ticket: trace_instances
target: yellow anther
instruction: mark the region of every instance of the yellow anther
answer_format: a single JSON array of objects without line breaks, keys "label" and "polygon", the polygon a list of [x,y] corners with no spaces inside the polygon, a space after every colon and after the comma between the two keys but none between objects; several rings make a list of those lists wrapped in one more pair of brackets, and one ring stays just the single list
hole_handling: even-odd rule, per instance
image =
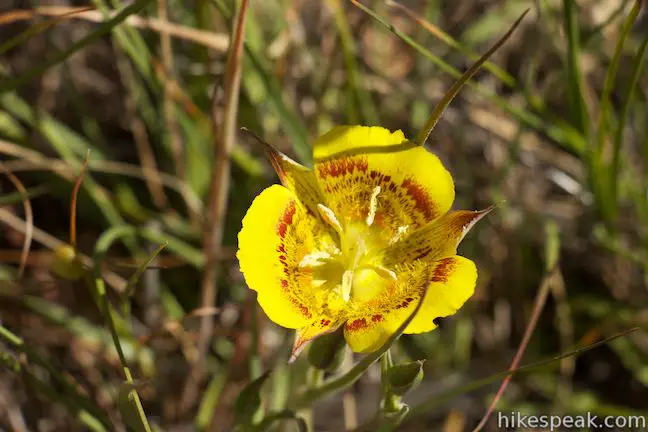
[{"label": "yellow anther", "polygon": [[370,201],[370,205],[369,212],[366,219],[366,222],[368,226],[372,225],[374,221],[377,209],[378,201],[377,203],[378,196],[381,191],[381,186],[376,186],[373,191]]},{"label": "yellow anther", "polygon": [[317,207],[320,214],[323,219],[341,236],[343,232],[342,226],[333,211],[329,208],[321,204],[318,204]]}]

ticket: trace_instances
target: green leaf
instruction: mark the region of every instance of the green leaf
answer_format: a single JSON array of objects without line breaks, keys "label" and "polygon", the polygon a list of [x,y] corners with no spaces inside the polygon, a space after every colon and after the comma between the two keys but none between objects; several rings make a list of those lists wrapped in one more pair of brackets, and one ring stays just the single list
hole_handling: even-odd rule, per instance
[{"label": "green leaf", "polygon": [[270,377],[270,371],[267,371],[258,378],[250,382],[241,392],[237,398],[234,405],[234,414],[237,423],[243,425],[251,425],[253,419],[256,413],[259,409],[261,405],[261,389],[266,380]]},{"label": "green leaf", "polygon": [[346,343],[341,329],[332,333],[322,335],[314,340],[308,350],[308,361],[313,367],[330,372],[337,370],[341,365],[343,361],[346,348]]},{"label": "green leaf", "polygon": [[423,368],[424,361],[419,361],[397,364],[391,367],[387,370],[385,379],[387,384],[395,395],[402,396],[414,389],[419,385],[422,380],[424,375]]}]

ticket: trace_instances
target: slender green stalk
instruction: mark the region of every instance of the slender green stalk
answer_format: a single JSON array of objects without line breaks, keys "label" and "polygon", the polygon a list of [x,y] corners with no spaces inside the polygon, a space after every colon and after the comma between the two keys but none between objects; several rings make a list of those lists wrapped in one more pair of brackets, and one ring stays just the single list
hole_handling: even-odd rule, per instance
[{"label": "slender green stalk", "polygon": [[578,131],[586,137],[589,136],[589,123],[587,109],[583,95],[583,91],[584,85],[580,65],[580,57],[579,30],[578,21],[575,9],[576,7],[574,0],[563,0],[563,9],[565,32],[568,38],[567,63],[568,94],[573,123]]},{"label": "slender green stalk", "polygon": [[387,374],[393,365],[393,362],[391,354],[391,350],[387,350],[381,358],[380,361],[381,366],[382,386],[383,396],[382,394],[381,408],[384,414],[391,414],[400,411],[402,405],[400,402],[400,398],[392,392],[387,380]]},{"label": "slender green stalk", "polygon": [[598,116],[598,124],[596,142],[596,153],[599,158],[604,149],[609,111],[611,103],[610,98],[615,86],[621,56],[625,42],[634,23],[638,16],[641,6],[641,0],[636,0],[630,13],[623,24],[620,35],[617,41],[612,59],[607,71],[602,92]]},{"label": "slender green stalk", "polygon": [[[484,96],[503,110],[509,113],[524,125],[544,133],[550,138],[568,150],[580,155],[585,149],[585,139],[574,127],[559,119],[548,123],[536,115],[526,110],[514,106],[504,99],[478,85],[468,79],[466,85]],[[383,18],[365,6],[356,1],[352,0],[353,4],[359,8],[429,60],[442,71],[457,79],[461,78],[461,72],[433,54],[406,34],[397,29]]]},{"label": "slender green stalk", "polygon": [[[100,269],[100,263],[110,247],[119,237],[126,236],[131,234],[131,227],[125,226],[110,229],[103,233],[96,243],[93,259],[94,264],[94,282],[95,294],[100,304],[101,311],[112,338],[113,342],[121,363],[124,376],[127,383],[134,387],[128,391],[128,398],[132,403],[135,413],[133,417],[127,413],[121,412],[125,415],[132,421],[136,421],[139,427],[145,432],[152,432],[143,409],[142,403],[135,387],[135,383],[127,361],[123,351],[113,316],[113,313],[107,295],[104,282],[101,276]],[[123,411],[126,407],[120,407]]]},{"label": "slender green stalk", "polygon": [[166,241],[159,245],[147,258],[136,270],[129,280],[127,285],[122,295],[121,309],[124,316],[128,316],[130,314],[129,305],[129,299],[134,293],[138,282],[144,272],[164,248],[168,246],[168,241]]},{"label": "slender green stalk", "polygon": [[491,55],[499,49],[513,33],[518,26],[529,11],[528,8],[516,21],[507,32],[458,79],[447,92],[442,99],[435,107],[432,113],[425,124],[416,137],[415,142],[420,145],[424,145],[435,126],[450,103],[464,86],[488,59]]},{"label": "slender green stalk", "polygon": [[[442,29],[428,21],[404,5],[391,0],[387,0],[387,5],[403,12],[411,19],[417,23],[437,39],[452,48],[457,50],[474,61],[478,61],[481,56],[477,53],[473,52],[451,36]],[[515,78],[505,70],[490,61],[484,62],[483,67],[500,80],[503,84],[512,89],[516,88],[518,84]]]},{"label": "slender green stalk", "polygon": [[[629,82],[620,112],[619,116],[619,120],[614,139],[613,157],[611,171],[611,181],[612,199],[616,209],[618,207],[618,195],[619,173],[621,148],[623,143],[624,131],[630,108],[641,73],[645,64],[644,60],[648,45],[648,32],[645,32],[640,46],[635,56]],[[642,1],[636,0],[635,7],[639,5]]]}]

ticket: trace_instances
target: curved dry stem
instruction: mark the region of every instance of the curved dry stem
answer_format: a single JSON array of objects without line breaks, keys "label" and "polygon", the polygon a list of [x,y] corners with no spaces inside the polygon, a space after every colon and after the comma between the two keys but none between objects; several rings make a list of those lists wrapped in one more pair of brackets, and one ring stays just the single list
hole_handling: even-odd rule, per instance
[{"label": "curved dry stem", "polygon": [[[533,311],[521,342],[510,366],[509,371],[517,370],[536,327],[537,323],[545,304],[552,285],[552,281],[558,267],[554,267],[543,279],[534,303]],[[478,432],[483,429],[493,412],[497,404],[511,380],[513,375],[506,376],[500,386],[496,395],[479,423],[472,432]]]},{"label": "curved dry stem", "polygon": [[0,162],[0,168],[6,175],[21,195],[25,216],[25,234],[19,266],[18,277],[19,280],[23,277],[33,237],[34,225],[33,212],[30,200],[26,189],[20,180]]}]

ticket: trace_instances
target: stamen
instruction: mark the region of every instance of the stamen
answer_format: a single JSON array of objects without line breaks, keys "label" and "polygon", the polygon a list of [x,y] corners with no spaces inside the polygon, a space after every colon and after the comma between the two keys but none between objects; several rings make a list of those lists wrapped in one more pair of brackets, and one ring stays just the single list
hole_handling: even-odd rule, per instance
[{"label": "stamen", "polygon": [[319,203],[317,206],[319,212],[322,217],[340,236],[344,233],[341,225],[334,213],[331,209]]},{"label": "stamen", "polygon": [[305,255],[302,260],[299,264],[299,268],[312,268],[320,266],[325,264],[331,259],[331,255],[326,252],[322,251],[318,251]]},{"label": "stamen", "polygon": [[381,191],[381,186],[376,186],[373,191],[370,201],[370,205],[369,212],[366,219],[366,222],[368,226],[372,225],[374,221],[377,209],[378,202],[377,201],[378,196]]},{"label": "stamen", "polygon": [[348,270],[343,273],[341,292],[344,301],[347,302],[349,301],[352,287],[353,279],[354,274],[353,271]]},{"label": "stamen", "polygon": [[364,264],[357,268],[362,269],[368,269],[372,270],[376,273],[383,278],[393,280],[397,280],[397,276],[396,273],[382,266],[373,264]]}]

